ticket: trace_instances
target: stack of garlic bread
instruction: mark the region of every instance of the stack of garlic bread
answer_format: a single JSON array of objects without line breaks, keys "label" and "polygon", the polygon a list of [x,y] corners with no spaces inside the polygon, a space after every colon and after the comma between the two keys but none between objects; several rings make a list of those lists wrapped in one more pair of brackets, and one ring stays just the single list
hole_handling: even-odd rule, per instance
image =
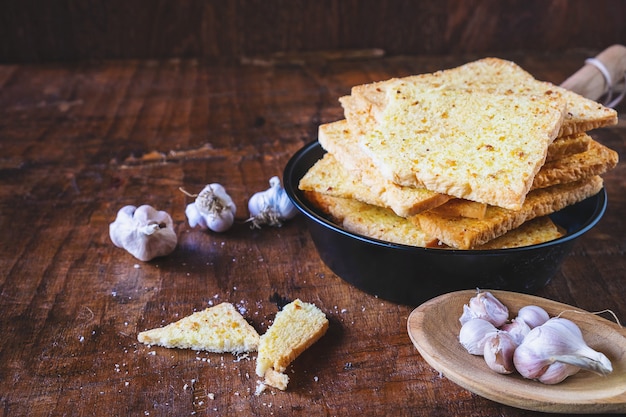
[{"label": "stack of garlic bread", "polygon": [[487,58],[447,70],[355,86],[349,95],[339,99],[344,109],[345,119],[321,125],[318,140],[327,152],[300,181],[299,187],[316,206],[350,231],[383,240],[410,245],[474,249],[523,246],[560,237],[564,233],[547,219],[531,222],[598,193],[602,188],[601,175],[617,165],[618,153],[595,141],[587,132],[617,123],[617,114],[614,110],[555,85],[537,80],[513,62],[495,58]]}]

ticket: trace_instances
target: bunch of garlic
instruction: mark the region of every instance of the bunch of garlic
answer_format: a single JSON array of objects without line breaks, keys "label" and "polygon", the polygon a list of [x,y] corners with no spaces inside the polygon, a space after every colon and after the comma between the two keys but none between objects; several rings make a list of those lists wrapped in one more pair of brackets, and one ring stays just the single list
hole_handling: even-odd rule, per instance
[{"label": "bunch of garlic", "polygon": [[514,320],[508,321],[508,309],[492,293],[479,291],[464,307],[460,320],[462,325],[459,334],[459,341],[470,354],[482,355],[488,367],[498,373],[509,374],[517,371],[525,378],[537,380],[545,384],[556,384],[583,369],[603,375],[613,372],[611,362],[605,355],[590,348],[583,339],[582,333],[576,324],[569,320],[557,317],[551,318],[545,310],[537,306],[526,306],[521,308]]},{"label": "bunch of garlic", "polygon": [[189,194],[181,188],[182,192],[191,197],[195,197],[195,201],[187,206],[185,211],[190,227],[194,227],[198,226],[204,230],[209,229],[216,232],[223,232],[229,229],[234,223],[236,211],[236,206],[232,199],[221,184],[215,183],[206,185],[200,193],[196,195]]},{"label": "bunch of garlic", "polygon": [[174,251],[177,244],[177,237],[173,227],[173,222],[169,214],[164,211],[159,211],[148,205],[143,205],[139,207],[128,205],[121,208],[118,212],[115,221],[109,225],[109,234],[112,241],[116,246],[124,249],[141,261],[148,261],[154,258],[167,255]]},{"label": "bunch of garlic", "polygon": [[297,210],[282,187],[280,180],[276,175],[269,180],[270,188],[264,191],[253,194],[248,203],[248,208],[251,216],[248,220],[252,225],[253,228],[259,228],[265,224],[272,226],[280,227],[284,221],[292,218],[297,214]]}]

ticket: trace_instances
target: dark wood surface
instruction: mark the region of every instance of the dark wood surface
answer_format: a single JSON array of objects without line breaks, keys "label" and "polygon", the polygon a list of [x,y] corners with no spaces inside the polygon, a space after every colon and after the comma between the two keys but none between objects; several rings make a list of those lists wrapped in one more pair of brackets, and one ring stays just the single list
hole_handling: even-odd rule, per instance
[{"label": "dark wood surface", "polygon": [[[315,139],[318,125],[343,117],[337,99],[356,84],[450,67],[480,56],[457,56],[407,57],[360,60],[315,59],[302,65],[209,65],[190,60],[0,66],[0,413],[5,416],[170,415],[334,415],[528,416],[541,415],[489,401],[451,383],[423,361],[407,336],[406,321],[414,306],[397,305],[360,292],[336,277],[320,260],[300,215],[280,228],[249,229],[246,202],[253,193],[267,188],[270,176],[280,175],[287,161],[301,146]],[[144,346],[136,341],[138,331],[164,324],[220,301],[233,302],[260,333],[266,330],[282,301],[297,298],[316,303],[331,319],[327,335],[296,360],[288,370],[291,381],[286,392],[271,390],[255,397],[254,354],[247,358]],[[609,309],[626,321],[624,190],[626,173],[623,163],[604,177],[609,197],[608,211],[600,224],[578,241],[554,280],[537,294],[591,311]],[[172,214],[180,242],[172,255],[144,264],[112,244],[107,231],[119,208],[127,204],[150,204]],[[198,190],[209,182],[223,183],[239,207],[237,224],[225,234],[206,233],[189,228],[183,207],[191,201],[177,189]],[[599,51],[536,55],[506,55],[541,79],[559,83]],[[593,136],[622,155],[626,149],[624,120],[619,125],[594,132]]]},{"label": "dark wood surface", "polygon": [[0,63],[96,60],[101,59],[167,59],[171,58],[234,59],[277,53],[345,49],[380,48],[390,55],[412,55],[462,53],[497,53],[513,51],[561,51],[566,48],[602,48],[614,43],[626,43],[626,4],[621,0],[508,0],[482,0],[478,1],[456,0],[420,1],[406,0],[243,0],[221,1],[191,0],[50,0],[43,2],[30,0],[0,2]]}]

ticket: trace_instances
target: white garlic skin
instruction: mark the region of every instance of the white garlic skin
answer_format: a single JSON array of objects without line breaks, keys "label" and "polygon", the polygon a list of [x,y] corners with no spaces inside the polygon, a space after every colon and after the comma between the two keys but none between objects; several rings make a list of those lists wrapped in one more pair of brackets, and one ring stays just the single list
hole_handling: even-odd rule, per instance
[{"label": "white garlic skin", "polygon": [[221,184],[214,183],[206,185],[196,198],[194,202],[187,205],[185,212],[190,227],[194,227],[198,226],[204,230],[210,229],[215,232],[224,232],[231,228],[234,223],[236,211],[236,206],[232,199]]},{"label": "white garlic skin", "polygon": [[582,368],[603,375],[612,372],[612,366],[610,360],[603,354],[594,350],[587,345],[582,337],[582,333],[576,324],[567,319],[555,317],[550,319],[542,325],[531,330],[515,351],[514,358],[514,363],[517,370],[524,378],[535,379],[547,384],[554,384],[559,382],[578,371],[573,368]]},{"label": "white garlic skin", "polygon": [[526,335],[530,332],[531,328],[524,320],[519,317],[517,317],[510,322],[505,324],[500,327],[500,330],[506,331],[510,335],[517,345],[521,344]]},{"label": "white garlic skin", "polygon": [[521,308],[518,312],[517,317],[523,320],[531,329],[535,327],[539,326],[543,324],[550,319],[549,314],[542,308],[538,306],[533,305],[529,305]]},{"label": "white garlic skin", "polygon": [[489,335],[497,332],[498,330],[493,324],[483,319],[475,318],[466,321],[462,326],[459,333],[459,341],[464,348],[471,354],[476,355],[483,355],[486,340]]},{"label": "white garlic skin", "polygon": [[264,224],[280,227],[284,221],[291,219],[297,214],[297,209],[292,203],[284,189],[282,188],[280,180],[276,175],[269,180],[270,188],[264,191],[258,192],[252,195],[248,202],[248,208],[251,218],[248,220],[252,222],[253,227],[259,227]]},{"label": "white garlic skin", "polygon": [[515,368],[513,360],[514,353],[518,345],[508,332],[502,331],[498,331],[488,335],[485,340],[483,356],[488,367],[494,371],[501,374],[509,374],[514,372]]},{"label": "white garlic skin", "polygon": [[463,305],[463,313],[460,318],[461,325],[462,324],[471,319],[478,318],[491,322],[495,327],[499,327],[506,323],[509,317],[509,312],[507,307],[489,292],[481,292],[479,291],[476,296],[472,297],[467,305]]},{"label": "white garlic skin", "polygon": [[536,379],[540,382],[547,385],[551,385],[560,383],[568,377],[577,374],[581,369],[579,367],[561,362],[554,362],[546,368],[544,372]]},{"label": "white garlic skin", "polygon": [[177,244],[177,237],[173,227],[173,222],[170,215],[164,211],[159,211],[148,205],[143,205],[139,207],[128,205],[121,208],[118,212],[115,221],[109,225],[109,235],[115,246],[125,249],[136,258],[142,261],[149,261],[157,257],[168,255],[173,252]]}]

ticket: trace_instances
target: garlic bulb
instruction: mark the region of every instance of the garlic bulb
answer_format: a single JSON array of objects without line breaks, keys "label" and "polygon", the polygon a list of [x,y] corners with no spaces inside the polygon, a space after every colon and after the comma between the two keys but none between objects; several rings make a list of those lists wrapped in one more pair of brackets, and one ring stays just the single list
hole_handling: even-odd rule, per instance
[{"label": "garlic bulb", "polygon": [[280,227],[284,221],[292,218],[297,214],[297,210],[282,187],[280,180],[276,175],[269,180],[270,188],[264,191],[255,193],[250,199],[248,203],[248,207],[251,217],[247,220],[252,223],[252,228],[259,228],[264,224]]},{"label": "garlic bulb", "polygon": [[500,374],[509,374],[514,372],[515,368],[513,360],[514,353],[518,345],[508,332],[502,331],[497,331],[496,333],[492,333],[486,337],[483,354],[485,361],[489,368]]},{"label": "garlic bulb", "polygon": [[542,308],[538,306],[533,305],[529,305],[521,308],[518,312],[517,317],[525,322],[531,329],[541,325],[548,321],[550,317],[548,313]]},{"label": "garlic bulb", "polygon": [[486,320],[493,324],[496,328],[502,325],[508,320],[509,315],[508,308],[504,305],[494,296],[489,292],[481,292],[479,291],[476,296],[472,297],[467,305],[463,305],[463,313],[460,319],[461,324],[463,324],[467,321],[474,318],[478,318]]},{"label": "garlic bulb", "polygon": [[543,324],[531,330],[515,351],[514,358],[514,363],[517,370],[524,378],[535,379],[547,384],[554,384],[559,382],[578,371],[573,368],[582,368],[603,375],[612,372],[612,366],[610,360],[603,354],[594,350],[587,345],[582,337],[582,333],[576,324],[567,319],[555,317],[550,319]]},{"label": "garlic bulb", "polygon": [[229,229],[233,225],[236,212],[236,206],[231,198],[227,193],[224,187],[216,182],[205,186],[203,190],[197,195],[192,195],[181,189],[182,192],[191,197],[196,197],[195,201],[187,206],[185,211],[190,227],[198,226],[204,230],[209,229],[216,232],[223,232]]},{"label": "garlic bulb", "polygon": [[471,354],[476,355],[483,355],[484,351],[484,347],[486,340],[489,335],[497,332],[498,330],[493,324],[483,319],[477,318],[466,321],[461,328],[459,334],[459,341],[464,348]]},{"label": "garlic bulb", "polygon": [[173,222],[169,214],[164,211],[159,211],[148,205],[137,207],[128,205],[121,208],[118,212],[115,221],[109,225],[109,234],[112,241],[116,246],[124,249],[141,261],[148,261],[154,258],[171,254],[177,245],[177,237],[173,227]]}]

